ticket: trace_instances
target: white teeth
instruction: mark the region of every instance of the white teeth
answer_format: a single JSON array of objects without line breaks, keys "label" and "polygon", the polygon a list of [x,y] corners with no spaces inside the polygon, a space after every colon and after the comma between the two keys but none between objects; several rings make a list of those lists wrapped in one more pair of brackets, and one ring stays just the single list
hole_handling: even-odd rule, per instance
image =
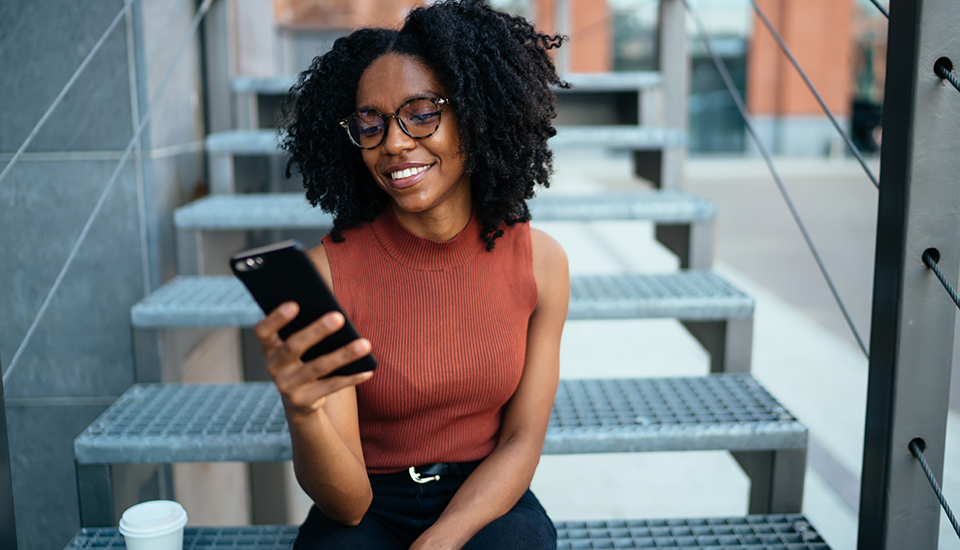
[{"label": "white teeth", "polygon": [[421,167],[410,168],[400,171],[396,171],[391,173],[391,178],[395,180],[400,179],[404,179],[420,173],[430,167],[428,166],[419,166]]}]

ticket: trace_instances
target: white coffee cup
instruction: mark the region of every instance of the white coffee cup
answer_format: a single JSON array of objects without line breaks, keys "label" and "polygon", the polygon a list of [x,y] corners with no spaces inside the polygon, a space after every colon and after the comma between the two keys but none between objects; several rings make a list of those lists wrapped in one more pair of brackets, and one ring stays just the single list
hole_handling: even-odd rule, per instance
[{"label": "white coffee cup", "polygon": [[181,505],[173,501],[158,500],[141,503],[131,507],[124,512],[119,523],[119,531],[124,536],[127,550],[182,550],[183,544],[183,531],[187,521],[187,516]]}]

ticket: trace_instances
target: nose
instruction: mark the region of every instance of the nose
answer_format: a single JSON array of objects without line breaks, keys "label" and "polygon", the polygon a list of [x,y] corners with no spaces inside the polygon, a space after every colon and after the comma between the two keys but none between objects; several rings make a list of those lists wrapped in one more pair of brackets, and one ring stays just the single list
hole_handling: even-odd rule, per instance
[{"label": "nose", "polygon": [[414,148],[416,145],[416,140],[406,134],[400,126],[400,123],[396,116],[389,116],[385,122],[385,130],[386,134],[382,146],[385,153],[390,154],[396,154],[400,152]]}]

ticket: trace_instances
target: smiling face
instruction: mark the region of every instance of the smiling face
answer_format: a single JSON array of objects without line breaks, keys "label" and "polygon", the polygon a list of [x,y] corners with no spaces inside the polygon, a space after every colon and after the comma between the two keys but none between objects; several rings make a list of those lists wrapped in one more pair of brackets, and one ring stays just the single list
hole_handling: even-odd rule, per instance
[{"label": "smiling face", "polygon": [[[442,105],[439,128],[431,136],[416,140],[403,132],[394,118],[388,116],[386,134],[381,146],[361,151],[363,160],[376,182],[391,199],[394,212],[403,224],[412,229],[406,222],[425,214],[454,222],[450,217],[470,219],[470,177],[465,173],[460,150],[460,142],[455,113],[449,105]],[[374,109],[384,113],[393,113],[410,99],[421,97],[448,99],[445,89],[440,85],[432,70],[417,58],[395,53],[388,53],[375,60],[364,72],[359,82],[356,99],[357,110]]]}]

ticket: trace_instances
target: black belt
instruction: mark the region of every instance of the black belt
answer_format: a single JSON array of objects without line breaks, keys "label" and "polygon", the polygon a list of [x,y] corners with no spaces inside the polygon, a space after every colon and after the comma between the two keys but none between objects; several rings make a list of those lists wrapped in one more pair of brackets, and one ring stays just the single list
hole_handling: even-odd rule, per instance
[{"label": "black belt", "polygon": [[454,463],[438,463],[414,467],[410,467],[408,471],[411,478],[416,483],[423,484],[438,480],[443,476],[467,476],[478,466],[481,461],[472,461],[474,462]]}]

